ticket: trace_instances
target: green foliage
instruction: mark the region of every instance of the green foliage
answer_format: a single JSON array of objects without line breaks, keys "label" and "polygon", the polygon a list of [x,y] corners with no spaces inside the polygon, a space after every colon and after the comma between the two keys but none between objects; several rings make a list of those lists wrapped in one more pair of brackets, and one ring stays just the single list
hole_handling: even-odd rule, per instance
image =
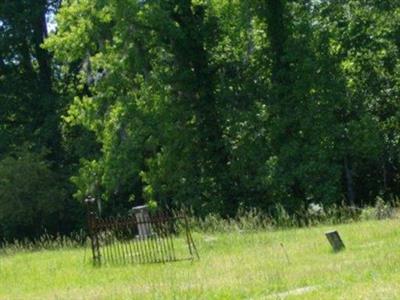
[{"label": "green foliage", "polygon": [[[58,10],[58,1],[27,1],[0,3],[0,100],[0,157],[6,157],[26,141],[37,154],[44,147],[50,150],[46,157],[61,174],[64,181],[69,176],[76,187],[67,191],[80,201],[90,194],[102,199],[107,214],[125,210],[133,205],[147,203],[161,207],[192,207],[196,215],[205,216],[209,214],[233,216],[240,210],[258,209],[286,220],[310,218],[309,223],[317,222],[319,217],[310,215],[308,209],[313,202],[323,207],[372,205],[377,195],[399,194],[400,140],[399,45],[398,40],[400,14],[398,1],[312,1],[166,0],[143,1],[65,0]],[[47,40],[46,19],[56,10],[57,29]],[[342,213],[344,219],[352,213]]]},{"label": "green foliage", "polygon": [[[0,5],[0,106],[0,156],[16,149],[27,142],[33,147],[40,149],[44,146],[51,150],[58,147],[59,136],[57,130],[57,110],[60,106],[61,99],[55,94],[52,88],[52,81],[51,58],[48,52],[40,47],[47,35],[46,16],[47,11],[51,9],[51,5],[44,1],[3,1]],[[57,156],[56,152],[51,154]],[[54,1],[55,6],[57,1]]]},{"label": "green foliage", "polygon": [[[234,214],[239,207],[259,207],[267,210],[279,203],[291,213],[312,202],[328,205],[341,202],[344,194],[351,205],[371,200],[379,192],[388,192],[396,179],[387,175],[375,182],[369,181],[368,195],[360,188],[365,179],[360,176],[367,172],[371,178],[381,177],[372,169],[383,168],[387,174],[398,156],[382,137],[387,127],[379,116],[384,108],[379,101],[387,79],[397,62],[389,59],[388,53],[395,54],[397,48],[389,33],[395,30],[385,16],[396,11],[369,4],[368,12],[359,1],[352,1],[343,6],[335,2],[321,2],[304,6],[296,2],[270,1],[248,5],[239,1],[194,2],[188,1],[149,2],[145,4],[95,1],[85,2],[70,1],[58,13],[59,31],[45,43],[63,63],[84,61],[79,77],[82,85],[87,85],[91,93],[76,97],[64,119],[68,125],[79,124],[94,132],[102,148],[102,154],[95,162],[103,172],[95,179],[89,179],[85,185],[93,185],[95,180],[106,199],[133,197],[139,202],[152,200],[168,206],[191,205],[197,213],[218,212],[224,214]],[[369,41],[368,34],[375,30],[381,42]],[[81,197],[89,191],[79,186]],[[376,22],[375,28],[367,22]]]},{"label": "green foliage", "polygon": [[[61,181],[58,174],[52,171],[48,163],[44,160],[44,156],[33,153],[24,149],[13,154],[8,155],[0,161],[0,239],[5,240],[28,238],[36,238],[47,232],[51,234],[61,233],[65,233],[72,229],[68,224],[62,224],[74,219],[78,216],[73,204],[68,203],[66,192],[63,186],[60,186]],[[70,215],[67,214],[76,214],[76,216]]]}]

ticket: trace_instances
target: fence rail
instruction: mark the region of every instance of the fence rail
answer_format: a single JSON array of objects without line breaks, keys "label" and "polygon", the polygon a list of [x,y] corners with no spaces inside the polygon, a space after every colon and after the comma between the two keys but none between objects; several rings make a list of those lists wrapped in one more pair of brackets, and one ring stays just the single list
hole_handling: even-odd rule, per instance
[{"label": "fence rail", "polygon": [[138,215],[125,217],[109,218],[100,218],[93,209],[88,212],[88,226],[91,243],[93,262],[96,265],[108,264],[147,263],[162,263],[183,260],[192,260],[199,257],[196,247],[191,234],[186,215],[182,214],[173,216],[162,213],[151,214],[142,216]]}]

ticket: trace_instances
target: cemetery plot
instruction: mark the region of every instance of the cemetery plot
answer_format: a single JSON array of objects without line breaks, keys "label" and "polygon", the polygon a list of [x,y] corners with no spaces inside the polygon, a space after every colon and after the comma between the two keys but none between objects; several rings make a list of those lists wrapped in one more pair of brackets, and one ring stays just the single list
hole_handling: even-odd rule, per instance
[{"label": "cemetery plot", "polygon": [[[164,213],[149,214],[145,209],[135,211],[134,215],[126,217],[110,218],[101,218],[93,212],[89,213],[88,223],[91,242],[93,262],[95,265],[108,264],[149,263],[162,263],[181,260],[192,260],[199,257],[197,250],[190,231],[186,216],[182,214],[177,216],[171,216]],[[178,235],[177,233],[183,230],[185,235]]]}]

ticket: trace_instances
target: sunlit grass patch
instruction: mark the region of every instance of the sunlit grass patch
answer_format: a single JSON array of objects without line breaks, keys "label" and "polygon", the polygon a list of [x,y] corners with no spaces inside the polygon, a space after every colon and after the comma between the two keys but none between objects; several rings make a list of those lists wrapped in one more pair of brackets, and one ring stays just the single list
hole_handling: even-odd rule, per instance
[{"label": "sunlit grass patch", "polygon": [[[334,226],[326,226],[285,230],[236,231],[221,233],[201,233],[197,232],[193,234],[201,257],[199,261],[187,261],[161,264],[137,265],[108,265],[101,267],[93,267],[90,258],[90,249],[78,248],[66,248],[37,251],[24,251],[16,250],[12,255],[3,253],[0,257],[0,299],[275,299],[280,297],[287,299],[395,299],[400,297],[400,255],[398,251],[400,247],[400,221],[395,220],[373,221]],[[339,231],[347,247],[343,252],[333,253],[323,233],[333,228]]]}]

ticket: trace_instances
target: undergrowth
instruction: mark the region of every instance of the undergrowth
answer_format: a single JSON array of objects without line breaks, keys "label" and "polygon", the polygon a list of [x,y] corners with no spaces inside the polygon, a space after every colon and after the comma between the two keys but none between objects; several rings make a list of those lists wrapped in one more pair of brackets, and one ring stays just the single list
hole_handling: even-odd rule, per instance
[{"label": "undergrowth", "polygon": [[[289,214],[283,206],[277,205],[274,210],[274,214],[267,214],[255,208],[247,209],[240,209],[235,217],[231,218],[224,218],[216,214],[209,214],[204,217],[196,217],[191,210],[185,210],[188,216],[187,220],[192,231],[199,233],[219,233],[257,231],[270,231],[288,228],[307,227],[321,225],[330,225],[372,220],[380,220],[394,217],[399,206],[399,199],[397,198],[390,202],[385,202],[381,197],[377,197],[375,205],[366,207],[361,209],[344,205],[334,205],[329,207],[325,207],[320,204],[313,203],[294,214]],[[47,234],[36,240],[23,239],[25,240],[3,241],[0,245],[0,255],[9,254],[21,251],[35,251],[46,249],[76,248],[88,245],[89,238],[86,231],[82,230],[68,236],[59,235],[55,236]],[[182,225],[182,228],[178,228],[178,234],[184,230]]]}]

